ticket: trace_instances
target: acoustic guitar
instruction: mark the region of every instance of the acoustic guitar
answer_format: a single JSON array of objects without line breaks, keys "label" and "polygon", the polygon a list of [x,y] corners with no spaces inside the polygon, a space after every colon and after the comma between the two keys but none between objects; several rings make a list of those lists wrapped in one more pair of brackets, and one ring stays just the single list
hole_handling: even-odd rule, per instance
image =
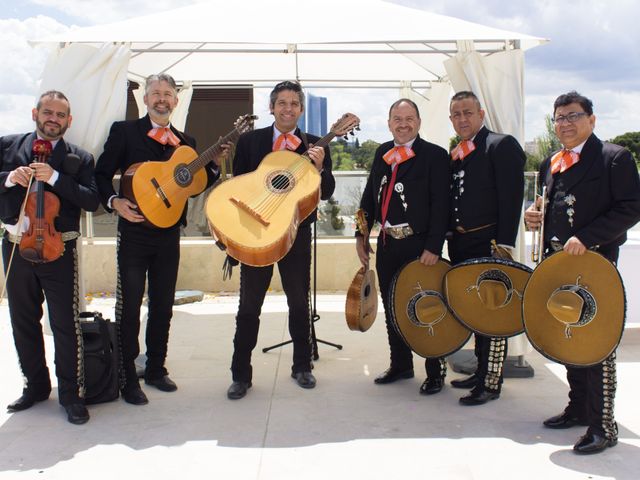
[{"label": "acoustic guitar", "polygon": [[[264,157],[255,171],[237,176],[215,187],[207,199],[205,210],[212,236],[226,247],[227,254],[246,265],[265,266],[277,262],[289,251],[296,237],[298,225],[316,209],[320,199],[320,175],[305,151],[302,155],[284,150],[270,153]],[[335,136],[345,136],[360,125],[358,117],[349,113],[342,116],[331,128],[330,132],[316,142],[314,146],[325,147]]]},{"label": "acoustic guitar", "polygon": [[[350,330],[364,332],[368,330],[375,320],[377,314],[378,302],[378,297],[375,282],[375,272],[369,268],[368,264],[359,269],[352,281],[347,292],[345,309],[345,313],[347,324]],[[363,235],[366,249],[369,249],[369,233],[366,219],[363,210],[359,209],[356,213],[356,222],[359,232]]]},{"label": "acoustic guitar", "polygon": [[253,115],[245,115],[238,118],[234,125],[234,129],[200,155],[192,148],[188,146],[179,146],[168,161],[151,161],[132,164],[121,177],[121,182],[123,195],[138,206],[138,211],[145,217],[147,225],[163,228],[171,227],[178,222],[182,214],[186,203],[189,198],[202,192],[206,188],[207,177],[204,167],[214,160],[221,150],[223,144],[236,141],[240,134],[251,129],[257,116]]}]

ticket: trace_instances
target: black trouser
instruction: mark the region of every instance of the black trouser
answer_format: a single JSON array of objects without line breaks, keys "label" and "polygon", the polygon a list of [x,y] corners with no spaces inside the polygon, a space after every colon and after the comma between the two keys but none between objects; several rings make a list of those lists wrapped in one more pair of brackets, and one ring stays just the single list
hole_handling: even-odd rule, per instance
[{"label": "black trouser", "polygon": [[[311,264],[311,229],[309,225],[299,227],[296,238],[289,252],[277,263],[283,288],[286,295],[289,313],[288,318],[289,331],[293,344],[293,360],[292,373],[311,371],[312,365],[311,321],[309,307],[310,268]],[[240,295],[238,312],[236,318],[236,330],[233,342],[234,346],[231,369],[233,381],[251,382],[252,377],[251,354],[257,343],[261,310],[273,273],[273,265],[258,267],[240,264]]]},{"label": "black trouser", "polygon": [[[503,381],[503,367],[507,352],[507,339],[503,338],[486,336],[475,333],[475,345],[474,352],[477,359],[477,368],[475,374],[478,379],[478,389],[500,392]],[[448,249],[450,259],[454,265],[470,259],[491,256],[491,240],[495,238],[496,231],[494,226],[479,231],[462,234],[454,230],[452,238],[448,239]]]},{"label": "black trouser", "polygon": [[[418,259],[424,250],[425,234],[416,234],[403,239],[395,240],[388,234],[383,241],[383,235],[379,234],[377,243],[376,260],[376,267],[385,314],[385,319],[390,351],[390,359],[391,367],[398,370],[407,370],[413,368],[413,356],[411,348],[407,345],[397,331],[391,317],[391,302],[393,301],[390,297],[391,285],[395,274],[400,271],[403,266],[409,262]],[[425,359],[425,369],[429,378],[444,378],[446,374],[446,363],[443,358]]]},{"label": "black trouser", "polygon": [[146,330],[146,360],[145,379],[156,379],[166,375],[165,361],[167,354],[170,324],[175,293],[180,255],[179,228],[161,229],[125,225],[119,228],[117,249],[118,265],[118,280],[116,306],[116,319],[119,324],[123,373],[123,388],[127,388],[127,383],[134,386],[138,384],[135,361],[140,352],[138,337],[140,329],[140,309],[145,289],[145,283],[148,279],[148,314]]},{"label": "black trouser", "polygon": [[[48,368],[46,364],[43,334],[41,321],[43,313],[42,304],[46,297],[51,328],[53,334],[55,353],[55,372],[58,379],[58,390],[59,402],[63,405],[82,402],[84,378],[79,360],[82,356],[82,338],[80,332],[78,313],[78,289],[76,240],[66,241],[63,255],[55,261],[41,264],[34,264],[22,258],[16,246],[7,282],[7,293],[14,339],[21,368],[26,381],[25,391],[36,396],[47,395],[51,390],[51,385]],[[2,244],[4,267],[6,272],[14,243],[4,238]]]},{"label": "black trouser", "polygon": [[[616,351],[601,363],[590,367],[567,367],[567,378],[570,387],[569,394],[569,403],[564,411],[588,423],[588,433],[594,433],[609,439],[617,439],[618,428],[614,418],[614,403],[617,386],[616,371]],[[618,258],[619,249],[617,248],[601,253],[608,259],[615,264]]]}]

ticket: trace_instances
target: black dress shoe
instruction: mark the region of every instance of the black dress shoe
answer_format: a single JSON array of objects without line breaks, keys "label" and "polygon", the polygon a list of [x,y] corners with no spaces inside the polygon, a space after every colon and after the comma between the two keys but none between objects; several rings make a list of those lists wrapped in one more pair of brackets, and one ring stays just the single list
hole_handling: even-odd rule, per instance
[{"label": "black dress shoe", "polygon": [[130,404],[137,405],[143,405],[148,404],[148,398],[138,385],[133,387],[122,389],[122,396],[125,401]]},{"label": "black dress shoe", "polygon": [[574,416],[564,411],[563,413],[549,418],[543,421],[543,425],[548,428],[555,429],[566,429],[575,426],[586,426],[588,422],[585,422]]},{"label": "black dress shoe", "polygon": [[473,388],[477,385],[478,381],[478,377],[474,374],[464,379],[455,379],[450,382],[452,387],[456,388],[465,389],[469,389]]},{"label": "black dress shoe", "polygon": [[306,389],[313,389],[316,385],[316,379],[310,371],[305,371],[307,372],[302,372],[292,373],[290,377],[294,378],[299,386]]},{"label": "black dress shoe", "polygon": [[227,391],[227,398],[234,400],[243,398],[246,394],[248,389],[251,388],[252,384],[251,382],[234,381],[230,386]]},{"label": "black dress shoe", "polygon": [[7,406],[7,411],[11,413],[25,410],[30,408],[37,402],[44,401],[49,398],[49,393],[36,395],[29,392],[23,392],[23,394],[16,400]]},{"label": "black dress shoe", "polygon": [[65,405],[63,406],[67,414],[67,418],[69,422],[76,425],[80,425],[86,423],[90,419],[89,413],[87,409],[84,404],[78,403],[72,403],[74,404]]},{"label": "black dress shoe", "polygon": [[579,454],[592,454],[599,453],[609,447],[614,447],[617,443],[617,439],[608,439],[597,434],[586,434],[579,439],[579,440],[573,447],[574,451]]},{"label": "black dress shoe", "polygon": [[438,393],[441,391],[444,385],[444,378],[427,378],[423,383],[420,388],[419,393],[425,395],[430,395]]},{"label": "black dress shoe", "polygon": [[493,392],[486,390],[473,390],[470,394],[459,399],[459,403],[463,405],[471,406],[480,405],[484,404],[491,400],[499,398],[500,394],[497,392]]},{"label": "black dress shoe", "polygon": [[166,392],[172,392],[177,390],[177,385],[170,379],[168,375],[165,375],[161,377],[156,379],[149,379],[145,378],[145,384],[149,385],[154,386],[160,390]]},{"label": "black dress shoe", "polygon": [[414,377],[414,373],[413,369],[400,370],[390,367],[385,371],[374,379],[374,383],[379,384],[385,384],[392,383],[398,380],[403,379],[408,379]]}]

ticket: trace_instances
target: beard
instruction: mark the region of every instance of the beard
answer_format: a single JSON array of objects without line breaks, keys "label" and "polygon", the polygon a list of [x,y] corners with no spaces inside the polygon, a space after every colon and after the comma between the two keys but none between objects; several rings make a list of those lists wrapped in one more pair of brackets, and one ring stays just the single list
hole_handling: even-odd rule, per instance
[{"label": "beard", "polygon": [[[152,106],[148,106],[148,110],[154,114],[154,116],[162,118],[168,120],[173,110],[170,106],[165,103],[160,104],[155,102]],[[158,108],[160,105],[160,109]]]},{"label": "beard", "polygon": [[37,120],[36,121],[37,128],[41,135],[47,139],[54,140],[62,137],[68,128],[68,123],[63,125],[58,123],[50,122],[43,123]]}]

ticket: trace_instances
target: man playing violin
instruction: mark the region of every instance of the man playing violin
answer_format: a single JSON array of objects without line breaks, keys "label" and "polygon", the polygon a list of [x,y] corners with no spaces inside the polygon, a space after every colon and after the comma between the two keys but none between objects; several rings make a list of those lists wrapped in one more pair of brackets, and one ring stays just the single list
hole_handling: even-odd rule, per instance
[{"label": "man playing violin", "polygon": [[[178,130],[170,124],[170,117],[178,103],[176,82],[169,74],[150,75],[146,80],[144,100],[148,114],[137,120],[115,122],[112,126],[103,151],[96,164],[96,181],[105,210],[118,214],[116,318],[120,331],[122,361],[121,388],[124,401],[134,405],[148,404],[147,396],[140,387],[135,362],[140,350],[138,339],[140,327],[140,310],[148,278],[148,317],[146,329],[146,366],[144,376],[145,383],[165,392],[177,391],[177,385],[169,376],[165,365],[180,256],[180,227],[186,224],[186,204],[179,221],[165,229],[149,226],[133,201],[116,192],[113,183],[114,175],[119,171],[123,173],[132,165],[140,162],[169,160],[178,146],[185,145],[195,148],[195,139]],[[207,186],[211,186],[219,176],[217,167],[226,151],[224,147],[223,153],[206,168]]]},{"label": "man playing violin", "polygon": [[[0,216],[5,228],[2,244],[6,288],[14,340],[20,364],[26,383],[21,397],[6,407],[10,413],[28,409],[38,402],[47,400],[51,391],[51,383],[46,362],[41,320],[43,315],[42,304],[46,297],[55,350],[55,371],[58,381],[58,399],[66,412],[68,421],[74,424],[83,424],[89,420],[89,414],[84,404],[84,378],[82,364],[82,342],[78,313],[78,259],[76,245],[79,235],[80,210],[95,211],[100,204],[94,177],[94,162],[91,154],[80,148],[65,141],[62,137],[72,122],[69,101],[62,92],[51,90],[42,94],[32,112],[32,117],[36,124],[36,132],[0,137]],[[47,230],[60,232],[63,243],[63,254],[54,260],[42,254],[51,238],[45,237],[44,247],[34,257],[24,258],[14,248],[34,233],[36,222],[43,222],[42,216],[32,218],[20,212],[27,193],[30,197],[37,192],[28,193],[26,189],[40,181],[45,193],[52,196],[44,196],[44,210],[51,213],[52,224],[45,224]],[[55,206],[55,197],[59,200],[59,211]],[[39,154],[34,162],[36,150]]]},{"label": "man playing violin", "polygon": [[[448,225],[450,168],[447,152],[442,148],[419,137],[421,121],[417,105],[409,99],[401,99],[392,104],[389,111],[388,126],[394,141],[385,142],[376,150],[372,167],[360,204],[366,215],[369,229],[378,221],[382,229],[377,241],[376,266],[384,307],[390,354],[390,367],[373,380],[377,384],[386,384],[414,376],[412,351],[395,329],[391,313],[389,293],[394,275],[407,263],[418,258],[426,266],[436,265],[440,257]],[[445,359],[427,359],[425,363],[427,377],[420,388],[420,394],[431,395],[441,391],[446,373]],[[357,253],[364,266],[368,263],[370,250],[363,236],[358,234],[356,244]]]},{"label": "man playing violin", "polygon": [[[308,155],[321,177],[321,198],[326,200],[332,195],[335,188],[335,180],[332,174],[329,148],[313,147],[318,137],[301,132],[296,123],[304,111],[304,93],[298,82],[284,81],[276,85],[270,95],[270,112],[274,115],[275,123],[271,126],[246,133],[239,138],[233,162],[233,172],[234,176],[254,171],[266,155],[273,151],[285,149],[301,154],[308,150]],[[316,380],[312,373],[312,352],[311,321],[309,309],[309,297],[311,254],[311,225],[316,218],[315,210],[298,226],[296,238],[291,248],[285,256],[277,262],[289,309],[289,330],[293,343],[293,362],[291,375],[301,388],[315,388]],[[234,341],[234,350],[231,368],[233,381],[227,392],[228,399],[239,399],[245,396],[252,383],[251,353],[257,342],[261,308],[273,274],[273,265],[263,266],[252,266],[242,263],[240,269],[240,296]]]}]

